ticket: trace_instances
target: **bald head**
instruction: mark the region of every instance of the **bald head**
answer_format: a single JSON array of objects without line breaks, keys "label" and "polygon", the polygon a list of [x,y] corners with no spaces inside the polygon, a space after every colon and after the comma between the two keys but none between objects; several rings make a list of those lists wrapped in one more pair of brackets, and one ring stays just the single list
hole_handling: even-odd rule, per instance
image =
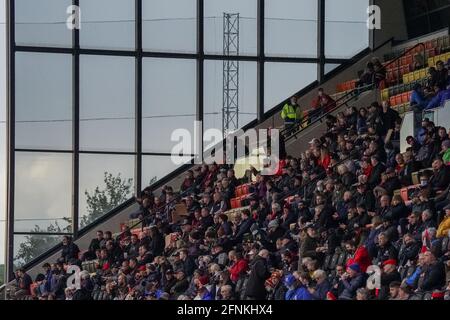
[{"label": "bald head", "polygon": [[265,259],[267,259],[269,256],[269,251],[265,249],[263,249],[259,251],[258,255]]}]

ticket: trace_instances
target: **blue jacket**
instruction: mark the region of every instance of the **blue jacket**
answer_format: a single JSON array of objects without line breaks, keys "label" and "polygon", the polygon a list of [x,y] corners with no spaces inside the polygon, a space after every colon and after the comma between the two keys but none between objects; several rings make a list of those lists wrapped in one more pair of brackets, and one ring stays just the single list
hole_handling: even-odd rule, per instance
[{"label": "blue jacket", "polygon": [[365,278],[364,274],[359,273],[356,277],[347,280],[343,280],[342,283],[343,284],[345,288],[339,297],[339,299],[348,300],[352,300],[356,295],[356,290],[360,288],[365,286]]},{"label": "blue jacket", "polygon": [[439,105],[443,107],[444,106],[446,101],[449,100],[450,100],[450,89],[446,89],[448,90],[444,90],[442,95],[441,98]]},{"label": "blue jacket", "polygon": [[421,144],[419,145],[423,145],[424,144],[425,134],[429,131],[425,128],[421,127],[418,132],[416,138],[416,140]]},{"label": "blue jacket", "polygon": [[422,94],[419,92],[414,90],[411,95],[410,101],[410,105],[421,105],[425,104],[426,101]]},{"label": "blue jacket", "polygon": [[421,273],[422,273],[422,270],[420,266],[418,267],[417,267],[411,276],[406,279],[406,284],[414,288],[418,287],[417,286],[417,283]]},{"label": "blue jacket", "polygon": [[305,286],[302,286],[297,289],[294,300],[314,300],[314,298],[312,295]]},{"label": "blue jacket", "polygon": [[315,300],[326,300],[326,297],[329,290],[330,292],[331,286],[328,280],[329,279],[325,279],[320,285],[319,283],[316,287],[316,290],[312,295]]},{"label": "blue jacket", "polygon": [[448,99],[450,98],[450,90],[441,90],[435,95],[427,105],[424,110],[427,110],[439,107]]},{"label": "blue jacket", "polygon": [[202,298],[202,301],[208,301],[213,300],[211,292],[207,291],[208,292],[204,294]]},{"label": "blue jacket", "polygon": [[285,296],[285,300],[289,301],[290,300],[295,300],[295,296],[296,296],[297,289],[290,289],[286,292]]}]

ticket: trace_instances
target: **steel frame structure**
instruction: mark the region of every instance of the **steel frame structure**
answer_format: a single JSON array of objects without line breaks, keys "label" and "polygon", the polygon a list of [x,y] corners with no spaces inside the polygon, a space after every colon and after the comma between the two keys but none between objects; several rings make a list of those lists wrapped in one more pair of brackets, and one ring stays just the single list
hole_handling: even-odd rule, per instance
[{"label": "steel frame structure", "polygon": [[[72,48],[16,45],[15,38],[15,0],[7,0],[7,71],[8,77],[7,86],[7,184],[6,261],[7,279],[11,280],[13,276],[14,240],[14,235],[32,234],[29,232],[15,232],[15,213],[14,209],[15,189],[15,152],[36,152],[67,153],[72,154],[73,167],[72,178],[72,220],[73,229],[71,234],[76,238],[84,234],[92,228],[106,220],[124,206],[129,204],[134,200],[131,199],[111,212],[106,214],[90,226],[80,230],[78,226],[79,174],[80,154],[106,154],[133,155],[135,159],[135,181],[136,190],[142,190],[142,159],[143,155],[156,156],[171,156],[164,153],[147,153],[142,151],[142,96],[143,86],[142,71],[143,57],[183,59],[195,59],[197,63],[196,81],[197,89],[196,121],[204,121],[204,60],[212,60],[230,62],[252,61],[257,63],[257,119],[243,128],[249,127],[263,121],[279,109],[280,105],[265,113],[264,108],[264,66],[266,62],[309,63],[317,63],[318,75],[317,81],[302,89],[302,92],[310,89],[338,72],[338,68],[328,75],[324,75],[325,64],[341,64],[345,66],[355,62],[351,59],[325,59],[324,48],[325,0],[317,0],[319,4],[317,13],[318,27],[317,41],[319,54],[317,58],[299,57],[266,57],[265,52],[265,0],[257,0],[257,48],[257,54],[253,56],[248,55],[204,54],[204,0],[196,0],[197,12],[197,53],[182,53],[147,51],[143,50],[143,36],[142,32],[143,18],[143,0],[135,0],[135,50],[84,49],[80,47],[80,37],[79,30],[74,29],[72,33]],[[72,100],[73,124],[72,128],[73,146],[71,151],[51,150],[16,149],[15,142],[15,96],[16,92],[15,83],[15,56],[17,52],[55,53],[72,55],[73,93]],[[124,56],[135,58],[136,78],[135,101],[135,152],[87,152],[80,150],[80,55]],[[156,189],[190,166],[185,165],[161,179],[155,185]],[[72,0],[72,5],[79,5],[79,0]],[[53,250],[49,250],[46,254],[50,254]],[[28,266],[34,265],[31,261]]]},{"label": "steel frame structure", "polygon": [[[233,131],[239,129],[239,70],[240,65],[239,61],[233,60],[223,60],[223,94],[222,117],[222,132],[226,135],[229,131]],[[240,40],[240,13],[224,13],[223,18],[223,55],[230,56],[239,56]]]}]

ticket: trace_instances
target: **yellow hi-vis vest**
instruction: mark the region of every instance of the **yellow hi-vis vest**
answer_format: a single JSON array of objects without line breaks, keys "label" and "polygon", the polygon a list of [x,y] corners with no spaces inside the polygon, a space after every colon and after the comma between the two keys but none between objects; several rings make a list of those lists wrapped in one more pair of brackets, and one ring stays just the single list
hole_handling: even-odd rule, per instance
[{"label": "yellow hi-vis vest", "polygon": [[281,115],[282,119],[286,121],[294,121],[298,119],[298,115],[297,110],[295,107],[288,103],[286,104],[285,104],[282,110]]}]

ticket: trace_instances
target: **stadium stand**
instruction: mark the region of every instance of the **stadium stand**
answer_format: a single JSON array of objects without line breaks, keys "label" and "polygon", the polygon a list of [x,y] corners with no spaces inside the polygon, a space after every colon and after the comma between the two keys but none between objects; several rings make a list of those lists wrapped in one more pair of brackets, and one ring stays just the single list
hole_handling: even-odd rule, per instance
[{"label": "stadium stand", "polygon": [[[282,131],[283,143],[296,138],[313,123],[325,121],[327,127],[326,132],[309,142],[309,147],[298,159],[286,154],[279,160],[277,174],[264,177],[255,167],[248,168],[245,177],[237,179],[232,165],[201,165],[185,178],[183,191],[167,187],[158,195],[147,187],[138,201],[139,210],[123,223],[119,234],[99,231],[88,247],[79,249],[68,237],[64,237],[62,254],[56,263],[44,263],[41,273],[34,280],[21,268],[16,273],[16,280],[8,288],[9,299],[122,300],[229,300],[240,299],[299,300],[415,300],[450,299],[450,136],[447,128],[436,127],[431,121],[423,121],[415,137],[407,137],[409,147],[405,153],[400,153],[398,147],[403,113],[413,110],[420,113],[439,97],[438,105],[450,97],[448,66],[450,58],[449,36],[445,36],[384,55],[384,63],[373,57],[359,78],[337,84],[329,104],[307,112],[294,125]],[[379,91],[382,104],[358,105],[357,98],[364,90]],[[67,268],[72,265],[80,266],[81,288],[66,285],[68,277]],[[378,277],[380,285],[372,285],[370,280]],[[423,101],[416,105],[417,93]]]}]

